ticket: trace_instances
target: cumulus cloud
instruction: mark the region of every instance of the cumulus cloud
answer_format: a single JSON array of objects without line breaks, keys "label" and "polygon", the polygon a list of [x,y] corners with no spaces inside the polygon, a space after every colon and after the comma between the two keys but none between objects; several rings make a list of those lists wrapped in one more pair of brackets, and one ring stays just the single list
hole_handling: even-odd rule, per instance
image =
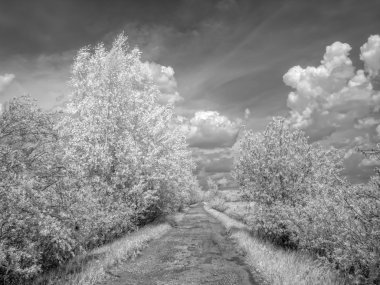
[{"label": "cumulus cloud", "polygon": [[0,92],[1,92],[6,89],[5,88],[11,84],[15,77],[15,75],[13,74],[3,74],[5,75],[0,75]]},{"label": "cumulus cloud", "polygon": [[368,158],[364,158],[359,164],[359,166],[380,166],[380,162],[376,159]]},{"label": "cumulus cloud", "polygon": [[[336,42],[326,48],[326,51],[320,65],[316,67],[309,66],[305,68],[298,66],[291,68],[283,77],[284,83],[296,90],[288,94],[287,106],[291,109],[289,120],[293,126],[304,129],[313,141],[319,141],[339,147],[344,147],[348,150],[358,146],[366,147],[379,141],[380,105],[380,92],[374,88],[374,82],[379,74],[380,66],[380,36],[371,36],[361,48],[361,59],[364,63],[365,70],[355,70],[349,55],[351,48],[347,43]],[[363,161],[359,166],[368,166],[373,165],[367,161]]]},{"label": "cumulus cloud", "polygon": [[215,111],[197,111],[192,118],[179,117],[179,121],[187,137],[187,140],[192,150],[194,160],[197,164],[197,168],[196,172],[201,185],[206,184],[207,177],[212,177],[228,173],[232,170],[233,158],[233,154],[231,146],[235,143],[240,129],[242,125],[242,120],[240,119],[232,120]]},{"label": "cumulus cloud", "polygon": [[207,188],[207,178],[210,177],[216,181],[224,178],[228,180],[228,181],[232,180],[230,173],[232,169],[233,161],[233,157],[232,150],[229,146],[225,148],[206,149],[194,148],[192,150],[194,159],[197,165],[196,173],[200,184]]},{"label": "cumulus cloud", "polygon": [[184,120],[184,126],[188,142],[191,147],[196,147],[205,149],[209,149],[217,147],[231,147],[235,141],[241,124],[241,120],[231,120],[227,117],[222,115],[215,111],[197,111],[191,119]]},{"label": "cumulus cloud", "polygon": [[365,67],[368,71],[370,74],[375,76],[378,75],[380,68],[380,36],[378,35],[373,35],[369,37],[368,42],[364,44],[361,48],[361,52],[360,59],[364,61],[365,65]]},{"label": "cumulus cloud", "polygon": [[196,163],[197,163],[197,167],[198,171],[203,170],[208,173],[225,173],[231,171],[232,167],[233,157],[231,148],[227,148],[205,149],[193,148],[193,157]]},{"label": "cumulus cloud", "polygon": [[163,66],[153,62],[148,62],[146,63],[150,70],[154,81],[155,81],[158,87],[161,92],[161,96],[158,100],[162,103],[175,103],[184,99],[179,95],[178,91],[177,82],[174,76],[175,73],[172,67],[168,66],[168,67]]}]

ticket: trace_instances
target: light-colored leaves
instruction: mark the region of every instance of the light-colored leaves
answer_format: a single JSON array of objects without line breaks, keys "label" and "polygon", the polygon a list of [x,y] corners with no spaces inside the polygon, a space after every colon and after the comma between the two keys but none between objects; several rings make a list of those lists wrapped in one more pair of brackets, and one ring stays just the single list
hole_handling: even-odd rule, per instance
[{"label": "light-colored leaves", "polygon": [[199,189],[192,172],[195,166],[180,127],[176,121],[172,105],[161,105],[158,100],[160,92],[147,65],[141,61],[139,49],[130,49],[125,36],[120,34],[108,51],[102,43],[94,48],[87,47],[79,50],[72,67],[70,84],[72,92],[70,100],[60,113],[49,114],[38,109],[29,98],[14,99],[0,116],[0,212],[0,274],[6,281],[28,279],[42,271],[61,264],[82,251],[102,244],[131,231],[165,213],[175,211],[190,200]]}]

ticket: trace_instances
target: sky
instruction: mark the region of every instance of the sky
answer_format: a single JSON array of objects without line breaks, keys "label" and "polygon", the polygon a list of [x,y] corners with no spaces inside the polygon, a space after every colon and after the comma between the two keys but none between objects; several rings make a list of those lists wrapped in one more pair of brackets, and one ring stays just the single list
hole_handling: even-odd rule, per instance
[{"label": "sky", "polygon": [[0,103],[26,93],[37,99],[39,106],[48,110],[60,104],[70,91],[67,84],[74,55],[81,47],[102,42],[109,44],[123,30],[128,36],[130,45],[139,47],[143,53],[142,58],[150,66],[164,96],[163,100],[173,100],[187,130],[188,140],[198,165],[197,171],[201,177],[211,176],[218,180],[224,177],[232,169],[232,148],[242,124],[247,128],[261,132],[274,115],[287,117],[294,125],[305,130],[311,141],[340,148],[345,151],[345,174],[354,182],[366,181],[377,162],[362,157],[353,150],[359,145],[367,147],[379,141],[380,131],[379,101],[376,97],[380,90],[377,78],[380,44],[378,38],[369,36],[380,34],[380,0],[292,0],[288,1],[264,0],[142,0],[137,1],[63,0],[0,0]]}]

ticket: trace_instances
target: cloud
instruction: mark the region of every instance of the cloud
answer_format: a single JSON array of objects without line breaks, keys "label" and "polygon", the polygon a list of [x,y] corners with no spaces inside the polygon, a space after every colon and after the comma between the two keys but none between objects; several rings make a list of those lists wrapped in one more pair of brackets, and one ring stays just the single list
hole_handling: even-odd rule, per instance
[{"label": "cloud", "polygon": [[153,79],[156,84],[161,92],[161,95],[159,99],[160,103],[175,103],[184,99],[179,95],[178,90],[177,82],[174,76],[175,73],[172,67],[168,66],[168,67],[152,62],[146,62],[145,64],[148,66],[152,74]]},{"label": "cloud", "polygon": [[212,177],[216,181],[225,177],[229,180],[231,180],[230,173],[232,169],[233,163],[233,159],[232,150],[229,146],[225,148],[206,149],[194,148],[192,150],[194,159],[197,165],[196,173],[199,181],[201,185],[206,186],[207,184],[206,182],[208,177]]},{"label": "cloud", "polygon": [[370,36],[367,43],[366,43],[360,48],[361,52],[360,59],[364,61],[365,65],[365,67],[371,75],[378,75],[380,68],[380,36],[378,35],[373,35],[371,36]]},{"label": "cloud", "polygon": [[380,162],[376,159],[370,158],[364,158],[359,164],[359,166],[380,166]]},{"label": "cloud", "polygon": [[188,143],[192,150],[193,158],[197,165],[196,172],[202,186],[206,181],[207,177],[216,175],[229,173],[232,169],[233,159],[233,154],[231,146],[236,142],[237,136],[242,125],[242,120],[240,119],[232,120],[227,117],[222,115],[216,111],[198,111],[190,118],[180,117],[181,126],[186,134]]},{"label": "cloud", "polygon": [[6,87],[7,87],[11,84],[15,77],[15,75],[13,74],[3,74],[5,75],[0,75],[0,92],[4,91]]},{"label": "cloud", "polygon": [[[332,145],[349,150],[358,147],[367,147],[379,142],[380,122],[380,92],[374,88],[373,82],[380,70],[380,36],[371,36],[361,48],[360,58],[364,61],[364,70],[355,70],[349,55],[351,48],[347,43],[336,42],[326,48],[326,51],[320,65],[316,67],[309,66],[305,68],[298,66],[291,68],[283,77],[284,83],[296,90],[288,94],[287,106],[291,109],[289,120],[293,126],[303,129],[312,141],[320,141],[327,145]],[[358,166],[367,166],[374,165],[363,159]]]},{"label": "cloud", "polygon": [[197,171],[202,170],[208,173],[223,173],[231,171],[232,167],[233,157],[232,153],[232,149],[228,147],[224,148],[208,149],[192,148],[193,157],[197,164]]},{"label": "cloud", "polygon": [[190,146],[205,149],[209,149],[217,147],[231,147],[236,140],[237,135],[242,122],[238,119],[234,121],[230,120],[228,117],[221,115],[216,111],[197,111],[191,119],[184,119],[184,128],[187,135],[187,140]]}]

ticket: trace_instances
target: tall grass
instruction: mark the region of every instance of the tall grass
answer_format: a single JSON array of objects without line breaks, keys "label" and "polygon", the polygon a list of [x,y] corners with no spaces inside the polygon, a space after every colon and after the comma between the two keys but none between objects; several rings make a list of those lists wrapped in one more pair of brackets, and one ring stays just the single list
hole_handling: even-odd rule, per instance
[{"label": "tall grass", "polygon": [[227,209],[223,212],[226,214],[230,217],[237,220],[244,222],[242,223],[247,223],[247,217],[249,217],[250,210],[251,211],[254,207],[254,202],[251,202],[239,201],[237,202],[226,202]]},{"label": "tall grass", "polygon": [[243,223],[231,218],[228,216],[212,208],[211,209],[207,203],[204,207],[206,211],[214,217],[221,222],[228,232],[230,232],[235,229],[248,231],[248,226],[244,224]]},{"label": "tall grass", "polygon": [[125,237],[121,238],[110,244],[98,248],[84,255],[76,257],[65,266],[42,276],[35,280],[33,285],[94,285],[106,279],[112,274],[110,270],[128,259],[135,258],[147,245],[149,241],[159,238],[171,228],[169,224],[165,223],[164,224],[152,225],[146,226],[135,232]]},{"label": "tall grass", "polygon": [[344,283],[339,277],[337,272],[325,265],[302,252],[285,250],[274,246],[251,235],[248,231],[248,227],[244,224],[231,218],[224,214],[206,206],[205,210],[222,223],[231,234],[231,237],[246,254],[245,259],[251,270],[254,275],[258,273],[269,283],[275,285],[339,285]]},{"label": "tall grass", "polygon": [[273,285],[322,285],[345,284],[339,279],[338,274],[327,266],[298,251],[290,251],[277,248],[270,244],[253,237],[247,232],[239,231],[233,233],[231,236],[239,245],[246,254],[246,263],[252,268],[256,269]]}]

